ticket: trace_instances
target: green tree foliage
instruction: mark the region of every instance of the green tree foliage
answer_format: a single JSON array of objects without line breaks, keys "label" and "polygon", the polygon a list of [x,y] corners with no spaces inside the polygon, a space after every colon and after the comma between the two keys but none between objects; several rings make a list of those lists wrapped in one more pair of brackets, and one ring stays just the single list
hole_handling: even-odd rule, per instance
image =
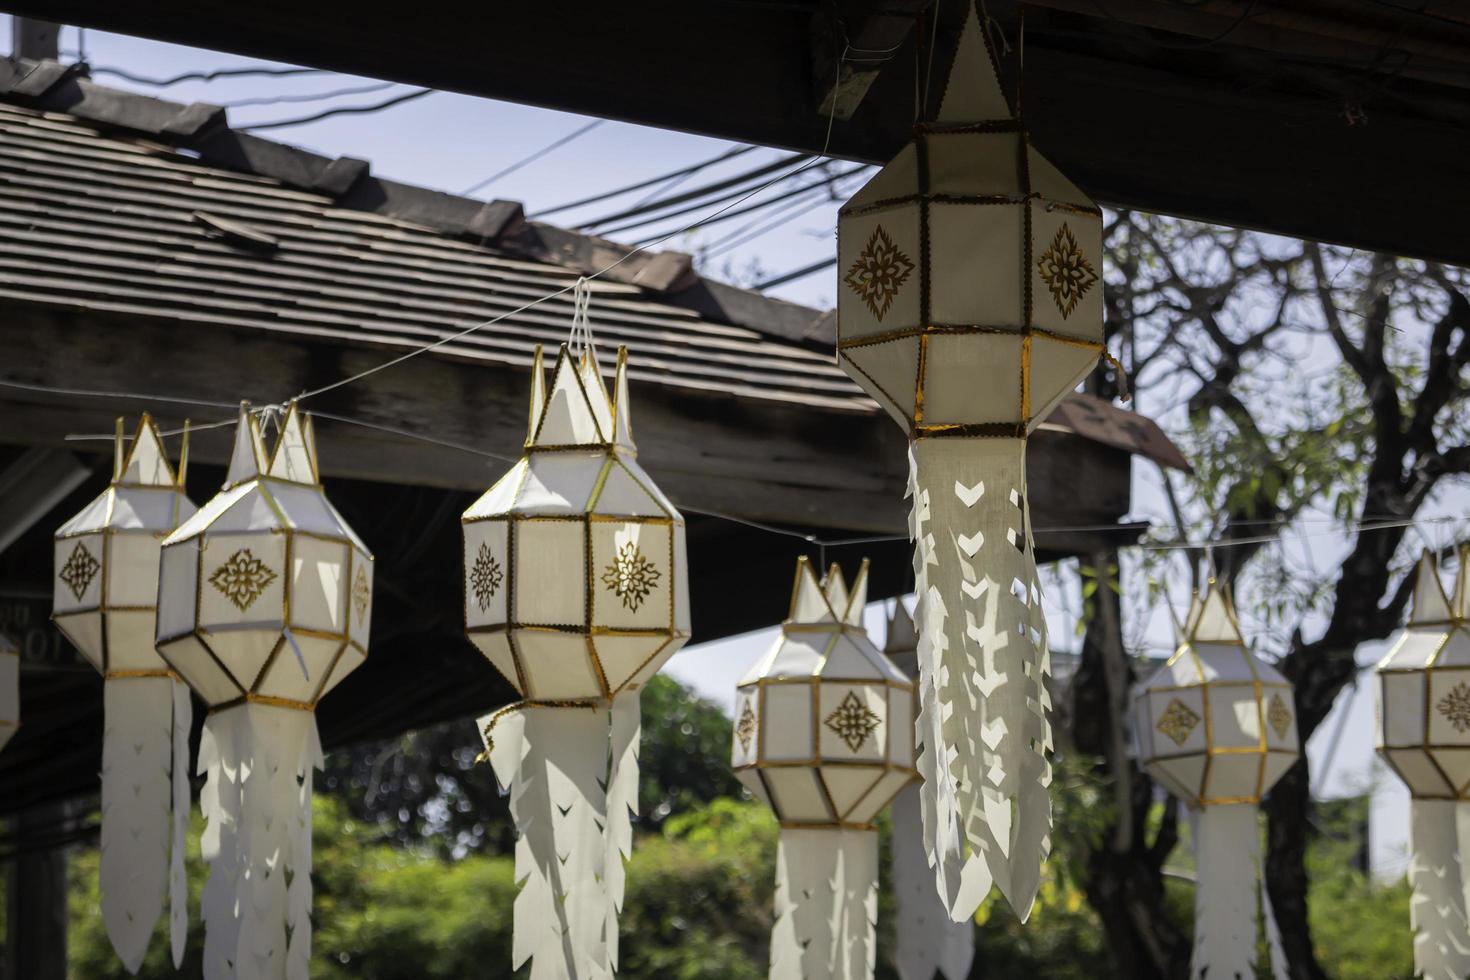
[{"label": "green tree foliage", "polygon": [[[483,747],[472,719],[444,723],[392,739],[331,753],[318,786],[341,801],[354,818],[377,829],[384,839],[403,847],[425,848],[442,857],[455,858],[478,852],[508,852],[515,839],[506,801],[489,766],[475,762]],[[721,796],[739,797],[743,792],[727,766],[732,727],[719,708],[669,677],[657,676],[640,692],[643,735],[641,755],[640,824],[655,829],[671,815]]]}]

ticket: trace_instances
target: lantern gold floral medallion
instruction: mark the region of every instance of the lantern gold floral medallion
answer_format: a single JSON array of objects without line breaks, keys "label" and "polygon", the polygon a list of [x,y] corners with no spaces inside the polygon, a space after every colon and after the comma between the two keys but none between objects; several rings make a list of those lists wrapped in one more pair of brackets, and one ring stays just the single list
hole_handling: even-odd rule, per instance
[{"label": "lantern gold floral medallion", "polygon": [[529,429],[523,457],[464,514],[464,618],[469,638],[524,699],[480,721],[490,761],[502,785],[508,787],[517,830],[516,876],[523,883],[515,906],[513,968],[531,960],[533,977],[609,976],[617,964],[617,917],[623,897],[623,863],[630,852],[638,783],[639,691],[690,635],[684,519],[637,462],[630,424],[626,350],[620,348],[610,395],[590,343],[576,355],[563,345],[546,388],[540,348],[534,358]]},{"label": "lantern gold floral medallion", "polygon": [[[1031,146],[1027,131],[1001,90],[991,40],[971,6],[936,115],[917,124],[912,141],[839,210],[838,357],[844,369],[910,436],[910,497],[918,597],[920,725],[932,730],[922,741],[927,845],[935,869],[956,846],[981,858],[993,881],[1023,919],[1034,901],[1051,831],[1047,659],[1026,487],[1025,438],[1092,369],[1103,350],[1102,222],[1100,209]],[[958,906],[959,882],[937,871],[936,883],[955,915],[968,919],[988,886],[965,889],[967,907]]]},{"label": "lantern gold floral medallion", "polygon": [[311,953],[311,773],[323,764],[314,715],[316,704],[366,659],[371,621],[372,555],[327,498],[320,481],[313,425],[294,403],[287,409],[274,450],[267,453],[257,416],[242,404],[224,489],[163,541],[158,587],[157,647],[161,656],[209,706],[197,763],[207,778],[199,800],[207,823],[201,847],[211,871],[200,900],[205,935],[203,973],[206,979],[246,977],[292,980],[308,976]]},{"label": "lantern gold floral medallion", "polygon": [[741,782],[775,811],[781,826],[777,866],[777,920],[772,931],[770,977],[798,980],[864,980],[872,976],[877,898],[877,835],[872,822],[898,791],[913,779],[913,683],[875,648],[863,627],[868,568],[865,561],[850,591],[835,563],[820,584],[805,557],[798,564],[790,612],[777,641],[740,682],[736,694],[737,725],[732,746],[732,766]]}]

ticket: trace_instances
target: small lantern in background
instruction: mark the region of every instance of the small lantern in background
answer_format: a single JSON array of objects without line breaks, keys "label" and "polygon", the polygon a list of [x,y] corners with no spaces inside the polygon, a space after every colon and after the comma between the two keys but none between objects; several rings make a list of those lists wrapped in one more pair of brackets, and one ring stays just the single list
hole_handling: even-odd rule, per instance
[{"label": "small lantern in background", "polygon": [[55,533],[53,622],[104,678],[104,727],[101,778],[100,892],[102,917],[113,947],[129,972],[136,973],[143,961],[167,891],[170,896],[170,939],[175,967],[182,964],[188,925],[185,843],[190,813],[188,742],[193,713],[188,689],[154,649],[155,621],[161,541],[197,510],[184,491],[188,444],[187,425],[177,475],[169,463],[159,430],[145,412],[130,445],[124,438],[122,418],[117,419],[112,478],[107,489]]},{"label": "small lantern in background", "polygon": [[19,649],[4,634],[0,634],[0,750],[2,750],[20,726],[19,672]]},{"label": "small lantern in background", "polygon": [[[920,718],[937,753],[922,756],[930,861],[961,846],[982,857],[994,882],[1024,921],[1034,901],[1051,830],[1047,654],[1029,514],[1025,463],[1026,437],[1093,368],[1103,350],[1102,210],[1039,155],[1001,89],[990,35],[971,5],[935,119],[917,124],[913,140],[838,211],[838,357],[844,369],[910,434],[911,533],[916,547],[921,702],[935,705]],[[965,891],[978,904],[989,884]],[[936,881],[942,892],[955,893],[954,882]]]},{"label": "small lantern in background", "polygon": [[1412,855],[1409,871],[1416,974],[1429,978],[1470,976],[1470,929],[1462,859],[1468,844],[1461,829],[1470,812],[1465,805],[1470,799],[1470,625],[1467,621],[1467,565],[1470,549],[1460,548],[1458,580],[1451,595],[1442,586],[1434,557],[1426,552],[1418,563],[1412,612],[1407,626],[1398,633],[1376,670],[1378,754],[1408,786],[1412,796],[1410,830]]},{"label": "small lantern in background", "polygon": [[534,976],[602,976],[617,967],[618,926],[638,792],[639,690],[688,639],[690,630],[684,519],[638,464],[631,432],[626,349],[620,348],[610,397],[591,340],[576,354],[563,344],[546,389],[540,347],[534,355],[527,453],[464,514],[464,603],[468,637],[524,699],[481,720],[480,727],[497,780],[511,791],[510,809],[517,828],[516,877],[522,884],[515,904],[513,969],[532,959]]},{"label": "small lantern in background", "polygon": [[799,560],[789,616],[777,641],[737,685],[731,766],[742,783],[774,810],[781,826],[777,865],[776,920],[771,937],[771,978],[861,980],[874,974],[879,840],[872,821],[913,777],[913,684],[873,646],[862,625],[867,592],[867,562],[863,564],[850,592],[836,564],[820,584],[805,557]]},{"label": "small lantern in background", "polygon": [[1273,972],[1284,980],[1285,968],[1260,870],[1258,803],[1300,756],[1293,693],[1285,678],[1250,652],[1227,592],[1213,584],[1204,599],[1193,604],[1177,651],[1135,693],[1134,718],[1141,762],[1149,774],[1195,812],[1195,940],[1191,963],[1191,977],[1252,977],[1257,947],[1257,902],[1263,902]]},{"label": "small lantern in background", "polygon": [[313,427],[293,403],[287,411],[275,450],[267,455],[256,418],[242,404],[225,488],[163,542],[158,597],[157,646],[164,659],[210,706],[200,750],[199,770],[208,774],[200,803],[208,824],[201,846],[211,871],[200,903],[206,929],[204,975],[209,980],[229,977],[306,978],[311,961],[311,771],[323,764],[313,710],[318,702],[366,659],[371,619],[373,570],[371,553],[326,498],[319,479]]},{"label": "small lantern in background", "polygon": [[[923,831],[921,784],[913,779],[902,788],[892,802],[890,843],[897,921],[893,931],[896,945],[894,959],[901,980],[932,980],[937,972],[947,980],[961,980],[969,976],[974,957],[974,922],[968,915],[955,922],[946,903],[935,891],[935,872],[930,869]],[[911,680],[917,679],[917,629],[901,598],[894,601],[893,614],[888,618],[883,654]],[[965,856],[957,850],[941,858],[950,864],[944,871],[945,880],[958,884],[964,879]],[[917,691],[913,710],[917,715]],[[916,746],[916,757],[923,748]]]}]

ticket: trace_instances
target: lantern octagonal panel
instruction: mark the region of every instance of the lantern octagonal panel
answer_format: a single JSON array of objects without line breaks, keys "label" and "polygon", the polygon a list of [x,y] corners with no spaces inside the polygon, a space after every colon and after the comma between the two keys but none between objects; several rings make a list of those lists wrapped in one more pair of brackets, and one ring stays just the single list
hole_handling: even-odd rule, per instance
[{"label": "lantern octagonal panel", "polygon": [[318,476],[313,426],[294,404],[287,411],[274,452],[267,454],[257,419],[242,405],[226,487],[164,541],[158,589],[157,647],[162,658],[212,707],[251,700],[308,710],[366,659],[372,612],[373,565],[371,552],[326,498]]},{"label": "lantern octagonal panel", "polygon": [[1191,609],[1179,648],[1135,693],[1135,729],[1141,761],[1152,776],[1188,805],[1256,804],[1296,760],[1300,752],[1291,685],[1273,667],[1257,659],[1246,644],[1229,597],[1223,589],[1212,587],[1208,595]]},{"label": "lantern octagonal panel", "polygon": [[1462,548],[1460,555],[1460,575],[1452,593],[1443,588],[1434,557],[1427,552],[1419,562],[1411,617],[1377,667],[1375,678],[1377,693],[1377,749],[1382,758],[1408,786],[1416,799],[1470,800],[1470,626],[1467,622],[1466,565],[1470,552]]},{"label": "lantern octagonal panel", "polygon": [[169,667],[154,649],[156,605],[161,544],[165,537],[197,511],[182,487],[186,460],[181,458],[177,474],[167,458],[160,433],[150,416],[144,413],[131,443],[125,443],[119,418],[113,477],[105,491],[57,530],[54,542],[53,621],[80,653],[106,677],[167,676]]},{"label": "lantern octagonal panel", "polygon": [[742,783],[773,809],[784,827],[866,827],[908,781],[914,778],[913,683],[875,648],[862,626],[867,587],[866,561],[850,592],[836,564],[820,584],[807,559],[799,560],[790,614],[777,641],[737,685],[731,766]]},{"label": "lantern octagonal panel", "polygon": [[967,430],[1014,434],[1029,432],[1091,371],[1103,347],[1102,218],[1100,209],[1030,145],[1029,137],[1003,95],[979,20],[970,12],[937,118],[917,126],[913,140],[839,211],[838,350],[844,369],[910,433],[919,435]]},{"label": "lantern octagonal panel", "polygon": [[604,699],[640,689],[690,637],[684,518],[639,465],[631,433],[626,348],[619,349],[612,394],[608,393],[591,346],[576,356],[563,344],[547,385],[539,346],[535,354],[526,454],[463,515],[464,609],[468,637],[526,700]]}]

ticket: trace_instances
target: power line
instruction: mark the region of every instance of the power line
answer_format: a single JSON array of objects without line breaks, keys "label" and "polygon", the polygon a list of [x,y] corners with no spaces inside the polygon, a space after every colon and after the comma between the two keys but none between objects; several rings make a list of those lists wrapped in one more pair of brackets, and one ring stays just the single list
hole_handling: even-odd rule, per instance
[{"label": "power line", "polygon": [[543,157],[553,151],[573,141],[603,124],[607,120],[599,118],[556,140],[500,171],[460,192],[461,197],[473,194],[506,176]]},{"label": "power line", "polygon": [[[841,178],[840,174],[832,183],[826,193],[809,202],[800,201],[800,196],[778,210],[778,214],[754,221],[706,246],[705,257],[710,258],[732,251],[824,205],[836,203],[840,197],[836,186]],[[812,189],[820,190],[825,184],[811,185]]]},{"label": "power line", "polygon": [[[703,249],[707,252],[714,250],[721,249],[725,244],[738,238],[765,222],[771,216],[767,215],[756,218],[725,235],[704,244]],[[784,214],[805,204],[799,197],[775,209],[776,214]],[[821,196],[818,203],[832,198],[836,195],[830,192]],[[820,187],[814,187],[813,190],[820,190]]]},{"label": "power line", "polygon": [[389,81],[351,88],[346,88],[317,93],[251,98],[219,103],[222,108],[239,108],[253,106],[323,101],[340,97],[364,94],[385,90],[394,87],[400,83]]},{"label": "power line", "polygon": [[424,88],[406,93],[373,105],[336,107],[319,112],[308,116],[237,127],[237,131],[251,132],[302,125],[341,115],[374,113],[430,94],[436,90]]},{"label": "power line", "polygon": [[88,69],[91,74],[109,75],[139,84],[163,88],[190,81],[210,82],[218,79],[255,76],[283,77],[327,73],[324,69],[299,67],[279,68],[242,68],[193,71],[167,78],[154,78],[135,74],[122,69],[104,66],[93,66]]},{"label": "power line", "polygon": [[538,218],[614,198],[661,183],[691,175],[713,165],[753,151],[760,148],[754,145],[745,145],[736,147],[715,157],[676,171],[585,198],[538,211],[526,216],[532,218]]},{"label": "power line", "polygon": [[[726,212],[721,215],[699,223],[699,227],[708,227],[770,206],[784,200],[807,193],[813,189],[831,184],[864,169],[866,165],[860,165],[830,176],[818,182],[801,186],[764,201],[755,203],[739,209]],[[621,229],[610,230],[607,235],[628,228],[651,224],[676,215],[673,214],[634,223]],[[634,243],[641,245],[658,239],[654,238],[646,239]]]},{"label": "power line", "polygon": [[838,259],[834,256],[809,265],[754,284],[753,289],[759,291],[792,282],[836,265]]},{"label": "power line", "polygon": [[[741,188],[750,182],[787,167],[812,158],[810,154],[794,153],[762,166],[727,179],[702,186],[675,196],[659,200],[646,205],[614,213],[581,224],[578,230],[586,230],[663,210],[673,205],[707,198],[711,195],[732,188]],[[718,203],[740,194],[742,189],[737,189],[731,195],[705,200],[693,207],[674,213],[682,214],[708,204]]]}]

